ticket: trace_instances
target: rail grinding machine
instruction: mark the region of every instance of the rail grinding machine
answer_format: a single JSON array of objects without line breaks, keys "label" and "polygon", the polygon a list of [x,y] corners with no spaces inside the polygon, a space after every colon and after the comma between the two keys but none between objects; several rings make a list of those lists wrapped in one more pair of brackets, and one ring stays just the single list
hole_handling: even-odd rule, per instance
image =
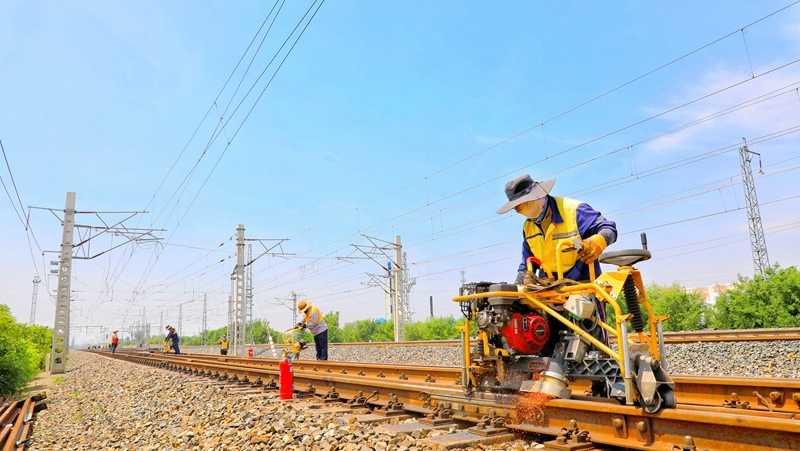
[{"label": "rail grinding machine", "polygon": [[[570,398],[569,382],[581,379],[591,381],[593,396],[613,398],[627,405],[639,405],[648,413],[676,406],[673,382],[666,371],[662,324],[670,316],[656,316],[648,302],[641,274],[634,266],[652,257],[646,246],[646,237],[642,234],[643,248],[605,252],[599,258],[601,263],[615,265],[617,269],[596,277],[591,264],[591,281],[579,282],[564,279],[560,270],[555,274],[543,266],[547,277],[525,286],[502,283],[483,282],[464,284],[455,298],[468,320],[461,329],[463,342],[462,383],[465,394],[480,391],[541,393],[558,398]],[[567,239],[559,242],[556,252],[557,265],[560,269],[560,255],[564,252],[577,252],[581,241]],[[477,326],[477,346],[470,347],[470,320]],[[627,311],[624,315],[618,300],[623,292]],[[610,306],[614,313],[613,318],[606,318],[604,306]],[[642,313],[642,305],[648,314],[646,321]]]}]

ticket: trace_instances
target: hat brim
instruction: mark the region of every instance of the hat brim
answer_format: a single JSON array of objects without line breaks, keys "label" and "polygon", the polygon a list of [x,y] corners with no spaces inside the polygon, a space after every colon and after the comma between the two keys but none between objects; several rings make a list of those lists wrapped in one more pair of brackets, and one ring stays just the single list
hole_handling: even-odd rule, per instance
[{"label": "hat brim", "polygon": [[549,194],[555,183],[556,179],[552,179],[538,183],[531,192],[521,197],[511,201],[509,201],[496,211],[496,214],[502,214],[507,212],[519,205],[523,203],[543,198]]}]

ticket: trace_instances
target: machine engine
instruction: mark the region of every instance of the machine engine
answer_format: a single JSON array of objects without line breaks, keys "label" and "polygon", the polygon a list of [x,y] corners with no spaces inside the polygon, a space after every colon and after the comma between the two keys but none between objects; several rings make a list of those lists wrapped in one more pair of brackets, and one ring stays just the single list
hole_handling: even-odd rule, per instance
[{"label": "machine engine", "polygon": [[[621,276],[611,273],[594,283],[562,282],[540,287],[527,287],[523,293],[513,284],[484,282],[464,284],[456,298],[465,316],[474,321],[478,328],[477,345],[470,344],[468,323],[462,330],[465,354],[462,381],[465,393],[475,390],[509,392],[537,392],[564,399],[571,396],[570,383],[580,380],[589,382],[593,396],[612,398],[626,404],[639,404],[648,412],[654,412],[664,407],[675,407],[674,384],[664,369],[662,328],[651,315],[650,324],[645,324],[639,312],[639,302],[646,303],[646,298],[638,295],[644,289],[635,270],[626,266]],[[624,291],[629,311],[634,312],[631,321],[637,340],[628,340],[627,332],[606,323],[603,303],[615,303],[617,294]],[[608,333],[613,330],[617,342],[629,343],[620,351],[609,345]],[[651,327],[649,337],[641,333],[647,325]],[[624,251],[641,259],[634,251]]]},{"label": "machine engine", "polygon": [[534,313],[513,313],[511,319],[507,325],[500,329],[500,333],[507,343],[508,348],[521,354],[531,355],[539,353],[547,342],[550,335],[550,329],[548,324],[542,316]]}]

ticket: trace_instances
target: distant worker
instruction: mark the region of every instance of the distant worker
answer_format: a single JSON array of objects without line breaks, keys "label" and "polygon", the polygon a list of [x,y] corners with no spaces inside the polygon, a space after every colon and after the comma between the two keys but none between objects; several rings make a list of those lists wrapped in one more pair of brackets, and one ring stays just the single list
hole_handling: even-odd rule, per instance
[{"label": "distant worker", "polygon": [[[555,183],[555,179],[539,182],[533,181],[529,174],[525,174],[508,182],[504,190],[509,201],[495,213],[501,214],[513,209],[527,218],[523,227],[522,261],[518,269],[516,284],[526,284],[527,258],[534,256],[541,261],[556,278],[559,269],[556,264],[556,246],[560,240],[577,238],[581,240],[580,249],[576,252],[565,252],[560,255],[561,269],[565,278],[577,281],[584,281],[590,278],[589,265],[594,265],[595,275],[600,275],[601,270],[597,259],[607,246],[614,243],[617,238],[616,223],[608,220],[600,213],[587,204],[578,200],[548,195]],[[540,269],[538,265],[534,264],[534,272]],[[533,279],[532,275],[527,277],[528,282]]]},{"label": "distant worker", "polygon": [[298,311],[304,315],[303,322],[296,324],[300,327],[307,328],[314,337],[317,360],[328,360],[328,336],[327,332],[328,328],[326,323],[320,310],[306,301],[301,301],[298,305]]},{"label": "distant worker", "polygon": [[110,348],[113,355],[118,345],[119,340],[118,335],[117,336],[118,331],[114,330],[111,337]]},{"label": "distant worker", "polygon": [[228,351],[229,343],[226,336],[224,335],[223,335],[220,340],[220,354],[223,355],[227,355]]},{"label": "distant worker", "polygon": [[165,341],[172,340],[172,347],[176,354],[180,354],[179,346],[180,342],[180,339],[174,327],[168,325],[166,328],[168,331]]}]

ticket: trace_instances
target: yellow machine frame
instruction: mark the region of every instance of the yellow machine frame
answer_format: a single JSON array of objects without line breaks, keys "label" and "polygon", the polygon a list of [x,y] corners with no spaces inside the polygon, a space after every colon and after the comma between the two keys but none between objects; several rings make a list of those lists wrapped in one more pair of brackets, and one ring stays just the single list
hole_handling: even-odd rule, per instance
[{"label": "yellow machine frame", "polygon": [[[646,344],[652,357],[663,362],[661,351],[663,347],[661,323],[671,316],[656,316],[648,301],[640,272],[632,266],[618,266],[616,271],[606,272],[595,278],[594,265],[589,265],[591,282],[580,283],[573,285],[562,285],[540,291],[529,292],[496,291],[454,297],[453,301],[460,303],[476,299],[494,297],[518,297],[523,305],[542,311],[561,322],[573,332],[580,336],[617,361],[624,379],[626,391],[626,404],[634,405],[634,375],[630,357],[630,345]],[[597,323],[617,340],[619,351],[615,351],[579,327],[553,308],[566,302],[570,295],[592,294],[605,304],[611,305],[615,313],[616,323],[613,327],[598,319]],[[632,275],[634,283],[638,291],[638,302],[645,307],[648,313],[649,335],[642,332],[630,337],[625,323],[632,318],[631,314],[623,315],[617,299],[629,274]],[[464,373],[462,377],[462,383],[465,388],[470,381],[474,387],[479,385],[475,375],[481,368],[472,364],[469,341],[470,333],[469,321],[463,326],[456,326],[462,333],[462,338]],[[560,261],[561,252],[577,251],[574,241],[568,239],[558,242],[556,256],[558,271],[558,280],[563,278]],[[489,354],[488,336],[482,331],[478,331],[478,338],[485,354]],[[552,281],[552,274],[549,268],[542,267]],[[469,314],[469,320],[473,320],[477,312],[473,310]],[[508,354],[502,349],[498,349],[496,354]]]},{"label": "yellow machine frame", "polygon": [[306,347],[305,340],[295,341],[294,337],[294,333],[303,330],[303,327],[295,326],[284,331],[282,335],[283,343],[284,344],[283,359],[288,359],[291,363],[298,357],[300,352]]}]

